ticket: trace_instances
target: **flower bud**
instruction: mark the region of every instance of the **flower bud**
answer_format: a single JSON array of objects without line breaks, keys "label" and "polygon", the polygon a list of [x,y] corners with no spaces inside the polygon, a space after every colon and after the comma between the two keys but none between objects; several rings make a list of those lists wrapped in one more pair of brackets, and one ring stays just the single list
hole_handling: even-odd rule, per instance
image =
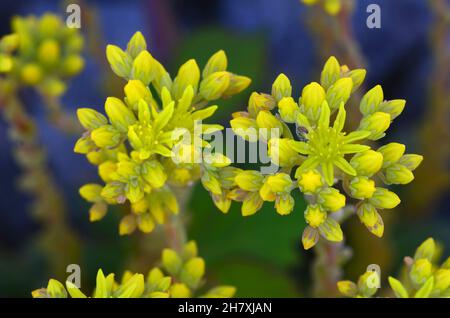
[{"label": "flower bud", "polygon": [[353,83],[352,93],[358,89],[361,86],[365,79],[366,75],[366,70],[364,69],[354,69],[346,74],[346,76],[351,78]]},{"label": "flower bud", "polygon": [[85,136],[87,137],[82,137],[78,139],[74,147],[74,151],[75,153],[86,154],[92,151],[96,148],[96,146],[90,138],[91,137]]},{"label": "flower bud", "polygon": [[421,244],[417,249],[415,253],[414,258],[416,260],[424,258],[430,260],[428,261],[432,261],[436,250],[436,245],[434,239],[430,237]]},{"label": "flower bud", "polygon": [[162,254],[162,265],[163,267],[169,274],[174,276],[179,274],[180,271],[182,266],[182,260],[178,254],[173,250],[168,248],[164,248]]},{"label": "flower bud", "polygon": [[325,99],[326,95],[325,91],[321,85],[315,82],[312,82],[303,88],[302,94],[300,102],[302,111],[311,121],[317,121],[320,115],[320,108],[322,104]]},{"label": "flower bud", "polygon": [[312,194],[319,190],[324,184],[322,176],[317,170],[308,170],[310,171],[302,172],[300,175],[297,180],[298,180],[298,185],[300,189],[303,193]]},{"label": "flower bud", "polygon": [[0,73],[4,73],[8,72],[12,69],[13,65],[13,61],[11,57],[5,54],[0,54]]},{"label": "flower bud", "polygon": [[294,123],[297,117],[297,112],[298,114],[299,109],[298,105],[295,102],[292,97],[284,97],[279,101],[278,106],[279,111],[280,115],[283,120],[284,121],[288,123]]},{"label": "flower bud", "polygon": [[134,124],[136,121],[134,114],[120,99],[113,97],[108,97],[105,103],[105,110],[113,126],[122,132],[127,132],[129,126]]},{"label": "flower bud", "polygon": [[278,194],[289,192],[292,188],[293,183],[288,173],[277,173],[277,174],[269,176],[267,178],[265,182],[270,188],[273,193]]},{"label": "flower bud", "polygon": [[91,222],[95,222],[101,220],[106,215],[107,211],[107,204],[103,202],[96,202],[98,203],[94,203],[89,210],[89,221]]},{"label": "flower bud", "polygon": [[95,129],[91,132],[91,138],[98,147],[102,148],[109,147],[114,147],[120,142],[121,136],[120,132],[110,125],[105,125]]},{"label": "flower bud", "polygon": [[337,284],[338,289],[341,294],[348,297],[354,297],[357,295],[358,291],[356,284],[352,282],[347,280],[348,281],[339,281]]},{"label": "flower bud", "polygon": [[390,209],[394,208],[401,202],[400,199],[395,193],[383,188],[376,188],[376,190],[373,195],[369,200],[369,202],[375,206],[375,207],[383,209]]},{"label": "flower bud", "polygon": [[134,60],[132,64],[132,71],[131,69],[132,79],[133,79],[142,81],[145,85],[149,85],[150,82],[154,79],[156,74],[154,64],[154,59],[148,51],[145,50],[140,52]]},{"label": "flower bud", "polygon": [[401,99],[397,99],[395,100],[385,101],[381,103],[379,107],[378,108],[379,111],[387,113],[391,115],[391,120],[393,120],[401,114],[405,107],[406,101]]},{"label": "flower bud", "polygon": [[360,109],[361,113],[365,116],[372,114],[379,111],[379,107],[383,101],[384,97],[382,88],[379,84],[366,93],[362,98],[360,104]]},{"label": "flower bud", "polygon": [[322,87],[326,90],[337,81],[340,77],[340,67],[339,63],[335,57],[331,56],[327,61],[325,64],[323,69],[321,73],[321,79],[320,83]]},{"label": "flower bud", "polygon": [[209,191],[214,194],[219,195],[223,192],[222,191],[220,183],[216,175],[206,170],[205,171],[201,178],[202,185]]},{"label": "flower bud", "polygon": [[281,73],[276,79],[273,84],[271,94],[276,100],[278,102],[284,97],[291,97],[292,91],[291,83],[285,74]]},{"label": "flower bud", "polygon": [[83,68],[85,63],[83,58],[81,56],[74,54],[67,56],[64,60],[62,66],[62,70],[66,76],[73,76],[79,73]]},{"label": "flower bud", "polygon": [[306,226],[304,230],[302,236],[302,244],[305,250],[307,250],[311,248],[316,245],[319,239],[319,233],[317,229],[310,226]]},{"label": "flower bud", "polygon": [[278,214],[283,215],[287,215],[291,213],[294,207],[295,202],[293,197],[289,194],[284,194],[282,195],[277,197],[275,203],[275,207]]},{"label": "flower bud", "polygon": [[434,274],[434,281],[435,283],[433,289],[433,293],[437,293],[439,294],[448,290],[449,290],[450,284],[450,269],[438,269]]},{"label": "flower bud", "polygon": [[86,130],[92,130],[108,124],[106,117],[97,111],[93,109],[87,108],[80,108],[78,109],[77,110],[77,116],[80,123]]},{"label": "flower bud", "polygon": [[172,298],[187,298],[191,297],[191,292],[188,287],[184,284],[180,283],[176,283],[172,285],[169,290],[169,293]]},{"label": "flower bud", "polygon": [[141,169],[141,174],[144,179],[151,187],[156,188],[161,188],[165,183],[167,179],[167,176],[162,165],[158,161],[154,160],[150,161],[146,161],[142,164]]},{"label": "flower bud", "polygon": [[53,39],[47,39],[42,42],[39,46],[38,51],[38,60],[43,64],[49,66],[51,66],[58,62],[59,59],[61,54],[60,47],[57,41]]},{"label": "flower bud", "polygon": [[253,170],[245,170],[236,175],[235,180],[236,184],[242,189],[246,191],[254,192],[259,190],[262,186],[264,177],[262,176],[260,172]]},{"label": "flower bud", "polygon": [[255,192],[247,195],[243,201],[241,209],[241,212],[242,216],[249,216],[254,214],[261,209],[262,206],[264,202],[260,195],[259,196],[259,192]]},{"label": "flower bud", "polygon": [[402,165],[397,163],[398,164],[393,164],[387,167],[384,173],[385,175],[386,180],[386,184],[407,184],[411,182],[414,178],[413,174],[409,169]]},{"label": "flower bud", "polygon": [[86,201],[94,203],[102,200],[101,195],[102,190],[102,186],[97,184],[85,184],[87,185],[83,185],[79,190],[79,193]]},{"label": "flower bud", "polygon": [[359,130],[363,130],[370,131],[371,135],[367,138],[370,140],[377,140],[385,136],[385,131],[389,128],[391,120],[390,115],[386,113],[380,112],[376,112],[363,118],[360,123]]},{"label": "flower bud", "polygon": [[209,75],[209,76],[202,80],[199,91],[201,96],[205,99],[209,101],[215,100],[220,98],[227,88],[229,86],[231,74],[225,71],[215,72]]},{"label": "flower bud", "polygon": [[132,234],[135,231],[136,227],[136,220],[134,215],[129,214],[129,215],[124,216],[121,220],[119,224],[119,233],[121,236],[126,235]]},{"label": "flower bud", "polygon": [[403,155],[398,162],[400,164],[404,166],[411,171],[413,171],[420,165],[423,160],[423,156],[414,154],[405,154],[407,155]]},{"label": "flower bud", "polygon": [[45,38],[46,37],[53,37],[61,30],[62,24],[61,20],[55,15],[46,13],[39,20],[39,27],[38,31],[41,36]]},{"label": "flower bud", "polygon": [[198,285],[203,277],[205,272],[205,263],[203,259],[199,257],[194,257],[186,262],[183,267],[180,273],[180,281],[184,283],[189,287],[193,289],[198,287]]},{"label": "flower bud", "polygon": [[346,201],[346,197],[340,193],[337,189],[329,187],[319,191],[318,198],[318,202],[322,207],[328,211],[334,212],[337,211],[345,206]]},{"label": "flower bud", "polygon": [[230,123],[234,133],[239,136],[248,141],[256,142],[258,138],[258,127],[255,119],[250,118],[246,117],[236,117],[231,120]]},{"label": "flower bud", "polygon": [[225,91],[224,92],[223,91],[222,98],[228,98],[241,92],[247,88],[250,84],[252,80],[248,77],[229,73],[230,75],[230,79],[229,84]]},{"label": "flower bud", "polygon": [[259,93],[253,92],[250,97],[249,99],[249,103],[248,108],[249,112],[252,116],[256,116],[260,110],[266,110],[270,111],[271,110],[276,106],[276,102],[273,96],[269,95],[270,94]]},{"label": "flower bud", "polygon": [[384,232],[384,225],[383,221],[381,217],[374,206],[368,203],[364,203],[358,207],[357,214],[361,222],[366,226],[369,231],[378,237],[382,237]]},{"label": "flower bud", "polygon": [[138,102],[142,99],[145,101],[149,101],[152,97],[151,93],[148,87],[147,87],[139,80],[131,80],[125,85],[124,90],[126,97],[126,101],[130,106],[134,106],[138,104]]},{"label": "flower bud", "polygon": [[420,286],[421,285],[425,283],[428,278],[432,275],[432,266],[431,262],[427,259],[419,259],[414,262],[414,263],[411,268],[409,275],[413,283]]},{"label": "flower bud", "polygon": [[406,148],[405,145],[398,143],[389,143],[379,148],[378,151],[379,152],[383,155],[383,168],[385,168],[397,162],[402,157],[404,153]]},{"label": "flower bud", "polygon": [[146,50],[147,48],[146,40],[140,31],[136,31],[129,41],[127,45],[127,52],[133,59],[137,57],[141,52]]},{"label": "flower bud", "polygon": [[106,53],[107,59],[114,73],[120,77],[128,78],[130,74],[132,66],[132,60],[128,53],[124,52],[123,50],[118,47],[114,45],[108,45],[106,49]]},{"label": "flower bud", "polygon": [[256,121],[257,124],[259,128],[271,129],[275,128],[280,130],[280,135],[283,128],[281,122],[272,114],[268,111],[260,111],[257,116]]},{"label": "flower bud", "polygon": [[144,233],[151,233],[155,227],[155,223],[150,213],[142,213],[144,214],[140,214],[137,218],[137,224],[139,229]]},{"label": "flower bud", "polygon": [[10,53],[17,49],[19,45],[20,41],[20,37],[17,33],[14,33],[3,36],[0,40],[0,50],[1,52]]},{"label": "flower bud", "polygon": [[367,271],[367,272],[360,276],[359,280],[358,281],[358,290],[360,295],[364,297],[369,297],[373,296],[376,292],[380,284],[380,278],[377,272],[373,271]]},{"label": "flower bud", "polygon": [[341,228],[338,222],[332,218],[327,218],[324,223],[319,226],[319,232],[323,237],[329,241],[334,242],[341,242],[343,239],[343,233]]},{"label": "flower bud", "polygon": [[327,218],[327,212],[324,210],[318,205],[308,205],[304,213],[305,221],[306,219],[307,224],[313,228],[316,228],[323,224]]},{"label": "flower bud", "polygon": [[227,57],[224,51],[223,50],[219,50],[214,54],[210,57],[203,70],[202,74],[203,78],[206,78],[213,73],[218,72],[226,71],[227,67]]},{"label": "flower bud", "polygon": [[292,139],[286,138],[271,138],[268,143],[268,153],[273,163],[281,167],[291,167],[295,165],[299,161],[300,157],[297,152],[290,147],[290,140]]},{"label": "flower bud", "polygon": [[200,77],[200,71],[198,65],[194,59],[190,59],[180,67],[177,75],[173,83],[171,92],[174,100],[177,100],[182,97],[184,91],[190,84],[196,93]]},{"label": "flower bud", "polygon": [[33,85],[38,84],[41,80],[43,75],[42,72],[41,68],[36,64],[32,63],[28,63],[22,68],[21,73],[21,78],[24,83],[28,85]]},{"label": "flower bud", "polygon": [[329,105],[331,111],[338,109],[341,103],[345,104],[348,100],[350,96],[353,86],[352,79],[348,77],[344,77],[336,81],[333,85],[328,88],[326,95],[326,99]]},{"label": "flower bud", "polygon": [[375,181],[371,180],[366,177],[354,177],[350,182],[350,189],[352,197],[362,200],[372,197],[372,196],[375,191]]}]

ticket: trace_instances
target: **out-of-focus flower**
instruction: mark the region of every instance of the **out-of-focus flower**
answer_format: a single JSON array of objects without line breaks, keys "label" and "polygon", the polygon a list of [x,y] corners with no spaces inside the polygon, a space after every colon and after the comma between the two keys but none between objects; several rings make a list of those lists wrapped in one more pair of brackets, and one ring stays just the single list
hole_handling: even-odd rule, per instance
[{"label": "out-of-focus flower", "polygon": [[[124,90],[125,96],[123,100],[115,97],[107,97],[105,104],[106,116],[90,108],[81,108],[77,110],[78,119],[86,131],[75,145],[75,152],[85,154],[90,162],[99,167],[98,171],[104,185],[89,184],[82,187],[79,192],[86,200],[94,204],[90,211],[90,220],[95,221],[104,217],[108,204],[122,204],[129,200],[131,204],[131,212],[122,218],[119,228],[120,235],[131,234],[136,228],[146,233],[151,232],[157,224],[164,224],[168,214],[178,214],[178,203],[173,191],[173,187],[186,187],[199,180],[211,194],[216,205],[222,210],[226,210],[232,201],[224,195],[233,184],[228,184],[222,174],[232,173],[233,169],[223,170],[231,161],[225,156],[219,153],[204,155],[203,149],[210,146],[203,138],[203,134],[209,134],[224,128],[219,125],[209,125],[200,123],[214,114],[217,109],[216,105],[206,106],[210,101],[236,94],[245,89],[250,83],[250,79],[227,71],[227,58],[222,50],[212,56],[201,73],[196,61],[192,59],[181,66],[174,80],[160,63],[147,50],[147,45],[141,33],[137,32],[131,38],[125,51],[115,45],[108,45],[105,53],[114,73],[127,80]],[[157,96],[152,93],[150,86],[156,91]]]},{"label": "out-of-focus flower", "polygon": [[[440,265],[437,265],[440,256],[433,238],[429,238],[417,248],[414,258],[408,257],[405,258],[405,267],[403,271],[404,274],[400,280],[389,276],[388,280],[393,293],[398,298],[448,298],[450,295],[450,258]],[[371,297],[376,293],[380,278],[376,272],[368,271],[360,277],[357,285],[350,281],[339,281],[337,285],[342,295],[349,297]]]},{"label": "out-of-focus flower", "polygon": [[297,104],[292,96],[292,89],[289,79],[283,74],[279,75],[272,85],[271,94],[253,93],[249,100],[247,112],[234,113],[230,124],[236,134],[249,141],[261,140],[268,143],[268,154],[272,161],[279,168],[276,174],[263,174],[257,171],[239,171],[235,178],[236,186],[229,191],[228,198],[243,202],[241,213],[245,216],[254,214],[261,208],[264,201],[275,202],[275,210],[282,215],[290,214],[296,205],[290,192],[297,187],[306,195],[309,204],[304,213],[308,225],[302,237],[303,246],[308,249],[316,244],[320,236],[330,241],[342,241],[343,235],[340,225],[332,214],[351,204],[355,204],[357,214],[363,224],[375,235],[381,237],[385,227],[378,210],[395,208],[400,202],[399,196],[380,185],[379,179],[386,184],[407,184],[414,179],[413,172],[423,159],[420,155],[404,154],[405,145],[393,143],[372,150],[369,141],[377,140],[384,136],[393,119],[399,115],[404,107],[404,101],[385,101],[381,85],[371,89],[362,97],[360,105],[361,117],[359,128],[354,131],[346,131],[346,103],[363,82],[366,72],[362,70],[350,70],[331,57],[325,64],[321,74],[320,83],[314,82],[305,86]]},{"label": "out-of-focus flower", "polygon": [[14,17],[12,21],[12,33],[3,37],[0,41],[0,72],[7,73],[21,85],[32,86],[42,93],[49,96],[60,96],[65,92],[67,79],[79,73],[84,68],[84,60],[80,55],[83,45],[83,39],[78,29],[66,27],[60,17],[48,13],[38,18],[34,16],[22,17]]},{"label": "out-of-focus flower", "polygon": [[331,15],[337,15],[340,11],[342,7],[342,1],[344,0],[301,0],[302,3],[309,6],[317,5],[321,5],[326,12]]},{"label": "out-of-focus flower", "polygon": [[[237,290],[231,286],[221,285],[208,290],[204,293],[199,293],[198,289],[204,286],[205,261],[197,255],[197,247],[195,241],[189,241],[183,248],[182,252],[178,253],[171,249],[164,249],[162,253],[162,268],[155,267],[151,269],[145,277],[143,274],[126,271],[118,283],[115,279],[115,275],[112,273],[105,276],[101,269],[98,270],[95,289],[92,295],[93,298],[184,298],[196,297],[217,298],[232,298]],[[70,296],[72,298],[87,298],[86,294],[82,292],[79,288],[69,281],[65,281],[65,286],[60,282],[54,279],[50,279],[46,288],[37,289],[32,292],[33,298],[66,298]]]}]

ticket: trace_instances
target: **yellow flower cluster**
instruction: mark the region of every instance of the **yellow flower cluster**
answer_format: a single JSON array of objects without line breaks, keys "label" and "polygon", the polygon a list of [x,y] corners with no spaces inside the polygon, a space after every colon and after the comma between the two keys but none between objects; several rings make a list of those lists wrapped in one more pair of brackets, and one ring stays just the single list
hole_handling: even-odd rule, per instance
[{"label": "yellow flower cluster", "polygon": [[58,16],[51,14],[45,14],[39,18],[33,16],[12,18],[12,29],[13,33],[5,36],[0,41],[0,71],[10,74],[17,83],[35,87],[41,92],[49,96],[61,96],[66,89],[65,79],[78,74],[84,66],[84,61],[80,54],[83,44],[83,39],[77,29],[65,27],[64,23]]},{"label": "yellow flower cluster", "polygon": [[[78,109],[77,113],[79,121],[86,131],[76,143],[74,151],[86,155],[89,161],[98,167],[98,173],[105,184],[87,184],[80,188],[80,195],[93,204],[90,210],[90,220],[95,221],[101,219],[106,213],[108,204],[121,204],[127,201],[131,202],[131,212],[122,219],[119,228],[120,234],[130,234],[137,228],[146,233],[151,232],[156,224],[163,224],[168,213],[178,213],[178,203],[172,189],[177,186],[187,186],[200,179],[207,190],[216,195],[221,193],[219,169],[228,166],[231,161],[220,153],[211,154],[202,160],[196,160],[201,151],[193,145],[196,141],[202,148],[211,146],[202,137],[203,133],[212,133],[224,128],[219,125],[195,124],[212,116],[217,109],[216,105],[205,107],[211,101],[231,96],[244,90],[250,83],[250,79],[227,71],[227,59],[224,51],[219,51],[212,56],[203,69],[202,74],[195,60],[191,59],[181,66],[174,80],[165,69],[147,50],[147,44],[142,34],[138,32],[131,38],[125,51],[116,46],[108,45],[106,50],[107,58],[113,71],[128,82],[124,87],[125,99],[108,97],[105,103],[106,116],[93,109],[87,108]],[[192,142],[179,144],[178,141],[187,134]]]},{"label": "yellow flower cluster", "polygon": [[[440,252],[433,239],[428,237],[417,249],[413,258],[405,257],[405,267],[402,274],[402,279],[399,280],[389,276],[389,283],[394,295],[398,298],[407,298],[411,297],[418,298],[446,298],[450,297],[450,256],[440,266],[436,264],[439,260]],[[342,295],[349,297],[371,297],[376,293],[379,280],[377,272],[367,272],[359,278],[358,284],[348,281],[340,281],[337,286]]]},{"label": "yellow flower cluster", "polygon": [[[398,143],[391,143],[374,150],[368,145],[362,144],[382,138],[393,120],[401,113],[405,105],[405,100],[385,101],[381,86],[377,85],[363,96],[360,103],[361,119],[357,130],[345,133],[346,115],[345,105],[364,80],[366,71],[362,69],[350,70],[331,57],[326,63],[321,74],[320,83],[312,82],[304,87],[298,102],[293,99],[291,82],[283,73],[273,82],[271,94],[253,93],[249,100],[247,112],[234,113],[230,124],[236,134],[249,141],[261,140],[267,142],[268,154],[279,169],[274,175],[264,175],[257,171],[237,171],[234,183],[228,191],[228,198],[243,202],[242,215],[252,215],[261,208],[263,201],[275,202],[276,211],[283,216],[294,210],[294,200],[290,193],[296,186],[305,195],[309,204],[305,212],[305,218],[308,225],[303,234],[302,240],[304,248],[308,249],[316,244],[320,236],[330,241],[342,241],[343,234],[339,224],[331,215],[352,202],[357,205],[357,214],[364,225],[374,234],[381,237],[384,229],[383,222],[376,209],[392,209],[400,203],[398,196],[385,188],[376,185],[377,179],[387,184],[407,184],[414,179],[413,171],[423,159],[421,155],[405,154],[405,146]],[[279,131],[275,136],[273,130]]]},{"label": "yellow flower cluster", "polygon": [[320,4],[327,13],[331,15],[336,15],[341,11],[342,5],[343,0],[301,0],[302,3],[309,6],[318,5]]},{"label": "yellow flower cluster", "polygon": [[[209,290],[202,294],[197,293],[204,283],[205,264],[203,259],[198,256],[196,243],[192,241],[186,244],[180,254],[170,249],[164,249],[162,253],[162,268],[156,267],[150,270],[146,277],[142,274],[126,271],[122,277],[121,282],[115,282],[115,275],[112,273],[105,276],[101,269],[98,270],[94,292],[91,297],[96,298],[188,298],[197,296],[211,298],[231,298],[235,293],[236,289],[231,286],[218,286]],[[54,279],[50,279],[46,288],[37,289],[32,292],[33,298],[66,298],[70,295],[73,298],[86,298],[87,296],[77,287],[69,281],[66,281],[65,286],[60,282]]]}]

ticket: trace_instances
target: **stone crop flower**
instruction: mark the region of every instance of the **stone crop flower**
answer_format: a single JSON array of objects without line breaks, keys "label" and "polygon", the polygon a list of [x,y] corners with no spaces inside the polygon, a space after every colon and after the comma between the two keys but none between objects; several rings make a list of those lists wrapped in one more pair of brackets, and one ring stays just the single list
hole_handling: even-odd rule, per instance
[{"label": "stone crop flower", "polygon": [[342,7],[342,2],[345,0],[301,0],[302,3],[309,6],[317,5],[321,5],[326,12],[331,15],[337,15],[340,11]]},{"label": "stone crop flower", "polygon": [[[405,258],[405,267],[402,271],[402,275],[400,280],[392,277],[387,278],[393,293],[398,298],[446,298],[450,297],[450,257],[439,266],[438,264],[440,253],[433,238],[429,238],[417,248],[414,258],[408,257]],[[349,297],[372,297],[377,291],[377,286],[379,286],[379,278],[377,273],[369,271],[361,276],[357,284],[350,281],[341,281],[337,283],[338,288],[342,295]]]},{"label": "stone crop flower", "polygon": [[361,118],[358,129],[351,131],[346,128],[346,104],[365,79],[366,70],[360,69],[350,70],[331,57],[324,66],[319,83],[313,82],[304,87],[298,102],[292,97],[292,88],[289,80],[283,73],[273,82],[271,94],[253,93],[250,97],[247,111],[234,113],[230,124],[236,134],[251,142],[259,140],[267,143],[269,157],[279,170],[274,174],[264,174],[258,171],[235,171],[234,185],[229,183],[227,198],[243,202],[241,213],[245,216],[256,213],[265,201],[275,202],[275,210],[282,215],[290,214],[294,209],[295,202],[290,192],[297,188],[305,195],[308,205],[304,213],[307,224],[302,239],[304,248],[308,249],[316,244],[320,236],[332,242],[342,241],[343,233],[334,215],[345,207],[354,205],[361,222],[375,235],[381,237],[385,228],[378,210],[395,208],[401,201],[396,194],[381,186],[381,182],[387,185],[410,183],[414,178],[412,171],[418,167],[422,160],[422,155],[405,154],[405,145],[392,143],[374,149],[371,142],[384,137],[392,121],[404,110],[405,100],[385,100],[381,86],[377,85],[363,96],[360,103]]},{"label": "stone crop flower", "polygon": [[66,89],[65,80],[79,73],[84,66],[84,60],[80,55],[83,45],[83,39],[77,28],[67,28],[59,16],[47,13],[38,18],[34,16],[22,17],[15,17],[12,21],[12,33],[3,37],[0,41],[0,72],[9,73],[16,82],[26,86],[32,86],[42,93],[51,96],[61,96]]},{"label": "stone crop flower", "polygon": [[[236,290],[234,287],[224,285],[218,286],[201,293],[198,291],[203,288],[204,282],[205,264],[204,259],[198,256],[197,245],[193,240],[184,245],[182,252],[179,254],[171,249],[164,249],[162,253],[162,268],[156,267],[151,269],[145,277],[143,274],[126,271],[118,283],[115,279],[115,275],[112,273],[105,276],[101,269],[98,270],[95,289],[92,295],[93,298],[183,298],[197,297],[218,298],[230,298],[234,296]],[[65,286],[60,282],[54,279],[50,279],[46,288],[37,289],[32,292],[33,298],[65,298],[69,297],[76,298],[87,298],[87,295],[70,281],[65,281]]]},{"label": "stone crop flower", "polygon": [[107,97],[104,108],[106,116],[96,110],[88,108],[81,108],[77,110],[78,119],[86,131],[76,143],[74,151],[86,155],[89,161],[98,167],[98,173],[104,184],[91,183],[80,187],[80,195],[93,204],[90,210],[90,221],[96,221],[104,217],[108,204],[122,204],[128,201],[131,205],[131,212],[123,217],[119,227],[120,234],[130,234],[137,228],[146,233],[151,232],[157,224],[164,223],[169,213],[178,213],[178,203],[173,191],[173,187],[185,187],[200,179],[205,188],[216,198],[222,194],[222,186],[221,169],[229,165],[231,160],[219,153],[205,154],[202,150],[211,146],[201,136],[223,129],[220,125],[210,124],[202,124],[202,121],[212,116],[217,109],[217,105],[207,106],[210,101],[228,97],[238,93],[249,85],[250,79],[227,71],[227,59],[224,51],[218,51],[209,60],[201,73],[196,61],[192,59],[181,66],[176,77],[172,78],[164,68],[147,50],[147,44],[141,33],[137,31],[131,39],[125,52],[117,46],[108,45],[106,52],[112,70],[127,81],[124,87],[125,98]]}]

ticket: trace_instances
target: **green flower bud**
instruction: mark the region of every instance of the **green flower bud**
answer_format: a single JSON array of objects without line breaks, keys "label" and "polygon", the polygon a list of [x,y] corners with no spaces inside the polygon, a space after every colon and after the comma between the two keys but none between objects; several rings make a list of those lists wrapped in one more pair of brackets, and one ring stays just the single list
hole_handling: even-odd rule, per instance
[{"label": "green flower bud", "polygon": [[386,183],[389,184],[407,184],[411,182],[414,178],[413,174],[409,169],[404,166],[400,164],[391,164],[393,165],[388,166],[385,171],[385,175]]},{"label": "green flower bud", "polygon": [[382,112],[389,113],[391,116],[391,120],[393,120],[401,114],[405,107],[406,101],[401,99],[396,99],[398,100],[394,100],[386,101],[382,102],[378,108],[378,110]]},{"label": "green flower bud", "polygon": [[278,214],[283,215],[287,215],[291,213],[294,207],[295,203],[295,201],[293,197],[289,194],[286,194],[279,196],[276,198],[275,205],[276,210]]},{"label": "green flower bud", "polygon": [[366,75],[366,70],[364,69],[354,69],[346,74],[345,76],[350,77],[352,80],[353,84],[352,93],[354,92],[361,86],[365,79]]},{"label": "green flower bud", "polygon": [[379,148],[378,151],[382,154],[383,158],[383,168],[385,168],[397,162],[402,157],[404,153],[406,148],[405,145],[398,143],[389,143]]},{"label": "green flower bud", "polygon": [[147,48],[146,40],[141,32],[138,31],[134,33],[134,34],[129,41],[127,45],[127,52],[134,60],[143,50],[144,52]]},{"label": "green flower bud", "polygon": [[358,291],[356,284],[352,282],[347,280],[348,281],[339,281],[337,284],[338,289],[341,294],[348,297],[354,297],[357,295]]},{"label": "green flower bud", "polygon": [[276,100],[278,102],[284,97],[291,97],[292,91],[292,87],[290,82],[286,75],[282,73],[277,77],[272,86],[272,90],[271,94]]},{"label": "green flower bud", "polygon": [[373,205],[368,203],[364,203],[358,207],[357,214],[361,222],[366,226],[369,231],[378,237],[382,237],[384,232],[384,224],[382,219],[376,209]]},{"label": "green flower bud", "polygon": [[173,83],[171,91],[173,99],[177,100],[181,98],[185,89],[190,85],[194,90],[195,93],[197,90],[200,77],[200,71],[198,65],[194,59],[190,59],[180,67],[177,75]]},{"label": "green flower bud", "polygon": [[150,82],[155,78],[156,72],[155,73],[154,59],[148,51],[145,50],[140,52],[134,60],[132,64],[131,75],[132,79],[136,79],[142,81],[145,85],[149,85]]},{"label": "green flower bud", "polygon": [[304,213],[305,221],[306,219],[307,224],[313,228],[317,228],[324,223],[327,218],[327,212],[318,205],[308,205]]},{"label": "green flower bud", "polygon": [[386,113],[380,112],[376,112],[363,118],[360,123],[358,130],[363,130],[372,132],[368,139],[371,140],[377,140],[385,136],[385,131],[389,128],[391,120],[390,115]]},{"label": "green flower bud", "polygon": [[297,112],[298,114],[299,109],[298,105],[295,102],[292,97],[284,97],[279,101],[278,106],[279,111],[280,115],[283,120],[284,121],[288,123],[294,123],[297,117]]},{"label": "green flower bud", "polygon": [[165,183],[167,179],[167,176],[162,165],[157,161],[154,160],[150,161],[146,161],[142,164],[141,169],[141,174],[144,179],[151,187],[156,188],[161,188]]},{"label": "green flower bud", "polygon": [[420,165],[423,160],[423,156],[414,154],[405,154],[407,155],[403,155],[398,162],[400,164],[404,166],[411,171],[413,171]]},{"label": "green flower bud", "polygon": [[377,272],[371,271],[369,271],[364,274],[360,276],[357,286],[358,286],[358,290],[360,295],[364,297],[369,297],[373,296],[376,292],[380,284],[380,278]]},{"label": "green flower bud", "polygon": [[432,261],[436,250],[436,245],[434,239],[430,237],[421,244],[417,249],[415,253],[414,258],[415,260],[422,259],[424,258],[430,260],[428,261]]},{"label": "green flower bud", "polygon": [[381,86],[377,85],[366,93],[362,98],[360,104],[360,109],[361,113],[365,116],[372,114],[379,111],[379,107],[383,101],[384,97],[383,91]]},{"label": "green flower bud", "polygon": [[326,90],[337,81],[340,77],[340,67],[339,63],[336,58],[333,56],[329,58],[325,64],[321,74],[321,79],[320,83],[322,87]]},{"label": "green flower bud", "polygon": [[252,80],[248,77],[229,73],[230,75],[230,79],[229,84],[225,91],[224,92],[223,91],[222,98],[228,98],[241,92],[247,88],[250,84]]},{"label": "green flower bud", "polygon": [[348,100],[350,96],[353,87],[353,83],[351,78],[347,77],[346,78],[342,78],[336,81],[333,85],[328,88],[326,95],[326,99],[329,105],[331,111],[338,109],[341,103],[345,104]]},{"label": "green flower bud", "polygon": [[91,137],[94,142],[98,147],[102,148],[109,147],[114,147],[120,142],[121,136],[120,132],[110,125],[105,125],[95,129],[91,132]]},{"label": "green flower bud", "polygon": [[225,53],[223,50],[219,50],[219,51],[212,55],[209,59],[203,70],[202,74],[203,78],[205,78],[212,74],[212,73],[226,71],[227,67],[227,58]]},{"label": "green flower bud", "polygon": [[107,124],[108,123],[106,117],[100,113],[93,109],[87,108],[80,108],[78,109],[77,110],[77,116],[80,123],[86,130],[92,130],[100,127]]},{"label": "green flower bud", "polygon": [[375,206],[375,207],[383,209],[390,209],[394,208],[401,202],[399,197],[394,193],[386,189],[382,188],[376,188],[376,190],[373,195],[369,200],[369,202]]},{"label": "green flower bud", "polygon": [[327,218],[324,223],[319,226],[319,232],[323,237],[329,241],[334,242],[341,242],[343,239],[343,233],[341,228],[338,222],[335,220],[331,218]]},{"label": "green flower bud", "polygon": [[413,283],[420,286],[421,285],[425,283],[428,278],[432,275],[432,266],[431,262],[427,259],[418,259],[413,264],[409,273],[409,276]]},{"label": "green flower bud", "polygon": [[340,193],[337,189],[328,187],[330,188],[321,189],[318,194],[318,202],[325,210],[333,212],[337,211],[345,206],[346,198],[345,196]]},{"label": "green flower bud", "polygon": [[325,91],[321,85],[315,82],[312,82],[304,87],[302,93],[301,99],[299,103],[301,104],[301,109],[303,113],[307,116],[307,118],[313,121],[317,121],[320,115],[320,108],[322,104],[325,99],[326,95]]},{"label": "green flower bud", "polygon": [[376,189],[375,188],[375,181],[371,180],[366,177],[354,177],[350,182],[350,189],[352,197],[362,200],[372,197],[372,196]]},{"label": "green flower bud", "polygon": [[211,74],[206,78],[202,80],[199,91],[201,96],[205,99],[209,101],[219,99],[226,90],[229,85],[230,81],[231,73],[224,71],[219,72],[215,72]]},{"label": "green flower bud", "polygon": [[130,74],[132,65],[132,60],[128,53],[124,52],[123,50],[118,47],[114,45],[108,45],[106,49],[106,53],[107,59],[114,73],[120,77],[124,78],[128,78]]},{"label": "green flower bud", "polygon": [[261,174],[260,172],[253,170],[244,170],[236,175],[235,180],[236,184],[242,189],[246,191],[254,192],[259,190],[261,187],[263,183],[264,178]]},{"label": "green flower bud", "polygon": [[108,97],[105,103],[105,110],[108,117],[113,126],[122,132],[127,132],[129,126],[134,124],[136,121],[134,114],[120,99],[113,97]]}]

